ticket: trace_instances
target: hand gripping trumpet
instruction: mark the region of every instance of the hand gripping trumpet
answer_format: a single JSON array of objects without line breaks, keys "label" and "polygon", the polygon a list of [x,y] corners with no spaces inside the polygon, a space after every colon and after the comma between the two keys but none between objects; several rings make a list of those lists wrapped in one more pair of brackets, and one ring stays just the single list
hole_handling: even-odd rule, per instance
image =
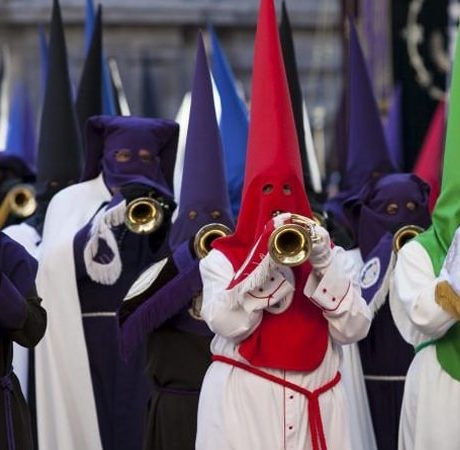
[{"label": "hand gripping trumpet", "polygon": [[131,201],[127,204],[125,218],[125,226],[132,232],[138,234],[149,234],[154,232],[159,228],[163,221],[164,217],[164,213],[163,208],[160,202],[150,197],[141,197]]},{"label": "hand gripping trumpet", "polygon": [[217,223],[211,223],[201,227],[195,236],[193,246],[195,254],[198,259],[202,259],[209,253],[212,248],[211,244],[215,239],[229,235],[233,232],[230,228],[223,224]]},{"label": "hand gripping trumpet", "polygon": [[274,260],[279,264],[292,267],[300,265],[306,261],[310,256],[313,244],[320,242],[321,238],[316,233],[315,228],[318,224],[315,220],[296,214],[291,214],[292,223],[285,224],[274,230],[270,236],[268,243],[269,253]]},{"label": "hand gripping trumpet", "polygon": [[393,250],[396,254],[401,248],[401,247],[411,239],[415,237],[419,234],[425,230],[421,227],[416,225],[405,225],[397,230],[393,237],[393,242],[392,244]]}]

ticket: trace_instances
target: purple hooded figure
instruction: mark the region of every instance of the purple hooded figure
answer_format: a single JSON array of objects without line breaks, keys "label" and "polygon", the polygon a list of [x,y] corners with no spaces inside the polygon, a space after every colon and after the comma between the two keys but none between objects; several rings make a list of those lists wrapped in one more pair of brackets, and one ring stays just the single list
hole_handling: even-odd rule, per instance
[{"label": "purple hooded figure", "polygon": [[[167,254],[167,237],[174,205],[172,198],[172,178],[178,135],[178,126],[174,121],[131,117],[98,116],[88,119],[86,133],[86,164],[81,182],[62,191],[52,199],[47,213],[43,241],[43,253],[45,259],[39,269],[40,292],[50,292],[55,319],[50,325],[50,335],[38,357],[40,361],[38,385],[43,392],[53,392],[47,416],[65,413],[70,426],[55,416],[54,432],[49,431],[54,441],[48,442],[48,434],[42,433],[44,448],[55,449],[110,449],[136,450],[141,447],[144,430],[144,416],[150,393],[149,383],[145,373],[145,349],[139,346],[128,365],[122,360],[119,350],[117,311],[130,287],[142,272]],[[130,231],[125,224],[128,203],[139,197],[150,197],[157,201],[162,214],[158,228],[150,234],[140,234]],[[84,374],[76,379],[62,373],[62,367],[68,367],[69,372]],[[47,374],[51,370],[55,378],[51,389]],[[74,414],[83,416],[75,429]],[[61,285],[61,277],[68,278]],[[72,356],[66,353],[72,348]]]},{"label": "purple hooded figure", "polygon": [[331,217],[340,225],[346,228],[352,234],[351,228],[343,209],[343,202],[357,193],[367,181],[378,174],[395,172],[390,158],[377,104],[373,93],[372,86],[367,67],[354,24],[350,21],[349,55],[348,70],[348,87],[349,93],[347,97],[348,115],[348,134],[346,167],[341,190],[337,195],[326,202],[324,208]]},{"label": "purple hooded figure", "polygon": [[202,40],[199,36],[189,122],[178,214],[169,234],[170,254],[168,258],[153,266],[140,277],[125,300],[120,312],[122,348],[125,357],[131,359],[131,355],[148,334],[148,356],[147,371],[155,386],[149,406],[148,427],[144,444],[144,450],[191,450],[195,448],[196,419],[199,394],[203,377],[211,361],[210,348],[212,333],[200,316],[202,282],[199,271],[199,259],[201,251],[210,250],[208,240],[203,234],[202,247],[194,246],[204,226],[216,224],[234,227],[226,183],[221,142],[214,107],[211,82]]},{"label": "purple hooded figure", "polygon": [[29,255],[23,247],[3,233],[0,233],[0,302],[2,306],[0,316],[0,446],[1,450],[30,449],[34,448],[30,418],[30,413],[12,366],[13,341],[25,347],[32,348],[37,344],[45,333],[46,325],[46,311],[40,306],[41,300],[37,294],[35,286],[35,277],[37,269],[37,264],[34,258]]},{"label": "purple hooded figure", "polygon": [[389,302],[387,301],[391,274],[396,261],[397,253],[393,248],[401,246],[411,237],[415,237],[416,231],[408,231],[399,238],[394,235],[405,226],[415,226],[425,229],[431,224],[428,204],[429,186],[415,175],[406,173],[384,175],[367,183],[357,197],[345,203],[345,207],[348,211],[363,262],[359,279],[363,295],[374,313],[374,318],[368,336],[359,343],[361,362],[366,383],[366,388],[376,441],[379,449],[388,450],[397,448],[399,418],[404,388],[404,378],[414,355],[413,347],[405,342],[399,334],[394,323]]},{"label": "purple hooded figure", "polygon": [[[379,450],[388,450],[397,448],[399,417],[406,372],[413,357],[413,348],[406,343],[399,334],[394,323],[387,298],[390,278],[395,262],[396,254],[393,250],[393,235],[405,225],[415,225],[426,229],[430,222],[428,207],[428,186],[414,174],[396,172],[387,144],[366,66],[355,27],[350,23],[350,114],[347,168],[344,183],[344,190],[328,202],[328,212],[345,223],[353,237],[356,248],[350,252],[355,257],[363,296],[373,311],[374,317],[368,336],[358,343],[365,383],[365,391],[357,395],[358,389],[348,390],[349,396],[357,402],[359,411],[365,409],[362,398],[367,396],[376,444]],[[344,348],[345,361],[351,361],[356,380],[359,360],[348,358],[347,354],[358,355],[353,349]],[[346,372],[350,367],[344,367],[345,386],[348,386]]]}]

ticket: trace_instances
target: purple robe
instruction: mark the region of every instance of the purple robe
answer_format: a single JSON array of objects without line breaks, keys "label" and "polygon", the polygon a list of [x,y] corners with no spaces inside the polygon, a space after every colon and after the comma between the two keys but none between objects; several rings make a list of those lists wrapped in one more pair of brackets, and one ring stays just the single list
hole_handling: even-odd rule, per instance
[{"label": "purple robe", "polygon": [[136,450],[140,449],[144,432],[145,413],[150,393],[149,382],[144,372],[145,364],[145,350],[141,345],[127,364],[120,356],[116,311],[120,308],[121,302],[139,273],[162,256],[161,245],[151,246],[152,237],[148,235],[138,235],[128,232],[123,225],[116,230],[123,270],[121,275],[114,285],[102,285],[91,280],[87,275],[83,257],[83,250],[86,243],[91,224],[87,224],[74,238],[74,251],[77,282],[87,349],[88,353],[101,437],[104,450]]},{"label": "purple robe", "polygon": [[0,278],[0,442],[0,450],[30,450],[34,448],[28,407],[21,391],[18,380],[13,372],[12,363],[13,341],[23,346],[30,348],[34,347],[43,336],[46,328],[46,312],[40,305],[41,300],[37,295],[34,282],[37,269],[37,264],[34,258],[29,255],[23,247],[4,234],[0,232],[0,265],[1,269]]}]

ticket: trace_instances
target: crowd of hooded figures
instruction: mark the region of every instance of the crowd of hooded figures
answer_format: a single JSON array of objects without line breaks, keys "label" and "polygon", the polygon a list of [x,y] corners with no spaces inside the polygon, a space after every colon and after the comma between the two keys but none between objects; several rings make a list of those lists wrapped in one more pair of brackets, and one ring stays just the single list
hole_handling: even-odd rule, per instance
[{"label": "crowd of hooded figures", "polygon": [[[100,8],[97,15],[77,95],[73,101],[60,8],[54,0],[50,32],[48,68],[35,173],[27,160],[8,149],[0,154],[0,222],[0,450],[367,450],[459,450],[460,427],[456,426],[460,404],[460,177],[460,65],[460,44],[454,59],[446,129],[444,133],[444,102],[439,105],[429,132],[431,169],[443,167],[442,178],[428,176],[421,161],[413,173],[402,173],[392,157],[355,27],[349,22],[347,160],[340,193],[326,200],[313,189],[306,149],[302,109],[290,27],[285,4],[279,33],[273,0],[261,0],[256,33],[249,119],[213,30],[209,30],[214,58],[225,77],[216,76],[221,112],[216,116],[215,96],[202,35],[198,34],[195,67],[190,97],[188,125],[182,130],[174,120],[103,114],[100,76],[103,72]],[[237,119],[228,121],[232,107]]]}]

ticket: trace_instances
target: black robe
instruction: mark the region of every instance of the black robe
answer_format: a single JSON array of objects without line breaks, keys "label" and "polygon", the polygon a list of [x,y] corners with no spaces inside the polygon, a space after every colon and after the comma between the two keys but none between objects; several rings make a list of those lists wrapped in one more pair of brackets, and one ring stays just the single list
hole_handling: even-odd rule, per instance
[{"label": "black robe", "polygon": [[149,402],[146,434],[144,441],[144,450],[195,450],[198,401],[203,378],[211,362],[210,343],[213,335],[204,321],[190,312],[194,299],[198,299],[202,288],[198,262],[186,241],[171,255],[158,275],[144,292],[126,301],[120,311],[121,335],[126,344],[134,350],[136,342],[140,343],[146,334],[148,354],[147,372],[153,384],[153,392]]}]

